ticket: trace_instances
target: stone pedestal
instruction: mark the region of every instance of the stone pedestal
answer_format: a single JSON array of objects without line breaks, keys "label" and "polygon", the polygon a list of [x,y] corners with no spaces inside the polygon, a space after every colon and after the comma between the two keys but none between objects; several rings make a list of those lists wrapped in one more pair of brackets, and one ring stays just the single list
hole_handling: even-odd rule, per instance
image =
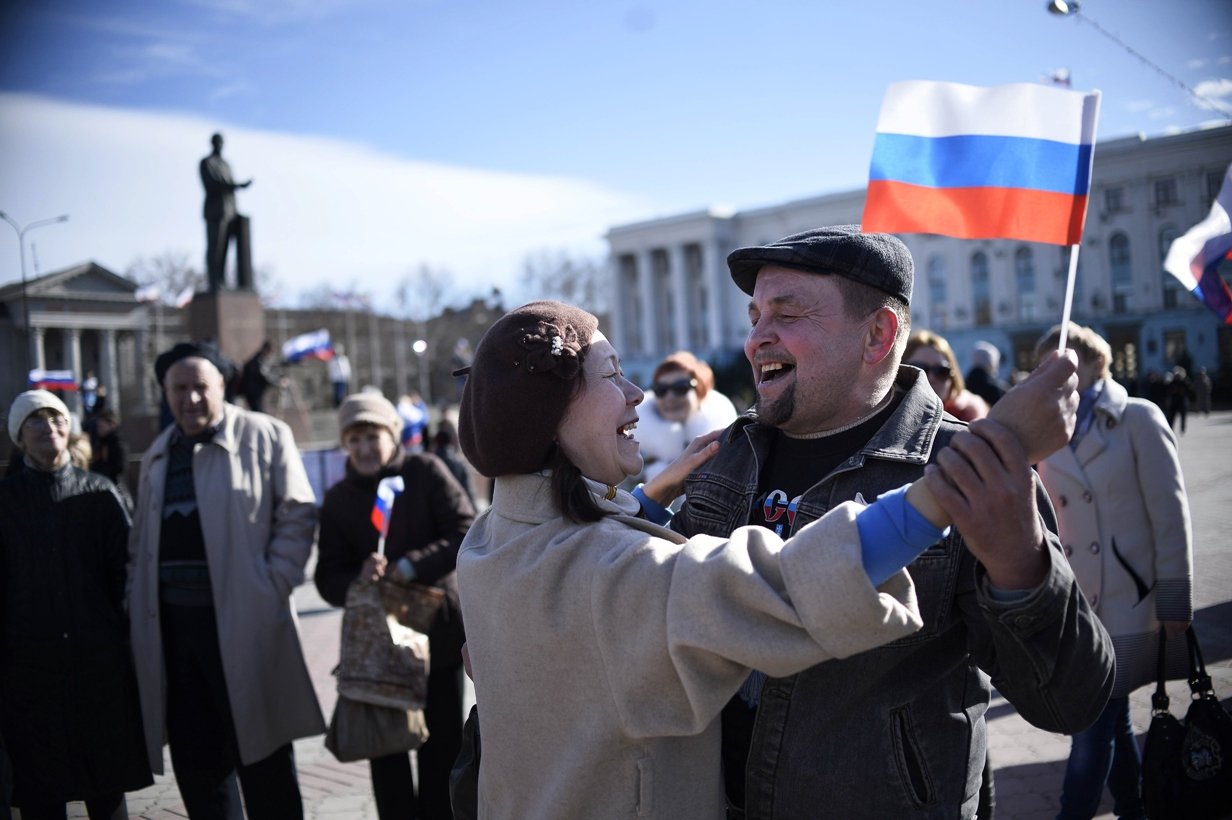
[{"label": "stone pedestal", "polygon": [[266,338],[264,312],[257,294],[251,291],[233,291],[223,290],[215,293],[197,293],[187,308],[187,329],[189,337],[195,340],[211,340],[216,343],[223,354],[228,357],[239,367],[257,351]]}]

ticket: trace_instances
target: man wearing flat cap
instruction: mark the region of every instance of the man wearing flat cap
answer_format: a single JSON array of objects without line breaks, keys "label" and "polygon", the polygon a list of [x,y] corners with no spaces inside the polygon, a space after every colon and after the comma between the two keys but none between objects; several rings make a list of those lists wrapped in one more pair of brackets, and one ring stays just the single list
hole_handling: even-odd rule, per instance
[{"label": "man wearing flat cap", "polygon": [[[686,534],[723,536],[746,524],[762,525],[786,537],[846,499],[868,502],[921,476],[927,463],[964,459],[962,483],[940,501],[956,526],[909,565],[924,622],[922,631],[888,645],[778,679],[755,673],[723,712],[723,759],[731,818],[975,817],[985,756],[990,680],[1029,722],[1052,732],[1072,733],[1088,726],[1099,714],[1111,690],[1113,663],[1109,640],[1078,588],[1057,539],[1055,516],[1014,432],[1018,427],[1008,413],[972,426],[975,444],[941,452],[964,424],[946,415],[922,371],[899,363],[908,336],[913,267],[908,249],[892,235],[861,233],[858,226],[837,226],[799,233],[765,246],[738,249],[727,257],[732,278],[749,297],[751,327],[745,345],[757,392],[756,409],[724,432],[719,453],[686,483],[686,503],[671,525]],[[1052,357],[1040,368],[1069,368],[1058,383],[1072,379],[1073,363]]]},{"label": "man wearing flat cap", "polygon": [[191,818],[235,818],[283,818],[303,817],[291,742],[324,732],[324,723],[302,653],[290,594],[302,582],[317,523],[315,498],[289,428],[280,420],[224,402],[224,372],[230,365],[211,344],[181,343],[158,357],[154,368],[175,421],[155,439],[143,457],[130,550],[129,608],[148,755],[153,771],[162,773],[162,745],[166,737],[180,793]]}]

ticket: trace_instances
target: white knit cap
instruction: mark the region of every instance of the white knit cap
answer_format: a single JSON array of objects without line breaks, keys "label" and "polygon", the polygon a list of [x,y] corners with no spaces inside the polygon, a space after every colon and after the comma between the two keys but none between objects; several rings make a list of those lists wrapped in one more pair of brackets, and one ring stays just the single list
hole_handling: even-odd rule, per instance
[{"label": "white knit cap", "polygon": [[26,391],[20,394],[15,398],[10,408],[8,419],[8,430],[11,440],[15,443],[19,442],[20,429],[25,420],[33,413],[41,409],[48,408],[53,409],[67,419],[72,419],[69,411],[63,401],[49,391],[40,389]]}]

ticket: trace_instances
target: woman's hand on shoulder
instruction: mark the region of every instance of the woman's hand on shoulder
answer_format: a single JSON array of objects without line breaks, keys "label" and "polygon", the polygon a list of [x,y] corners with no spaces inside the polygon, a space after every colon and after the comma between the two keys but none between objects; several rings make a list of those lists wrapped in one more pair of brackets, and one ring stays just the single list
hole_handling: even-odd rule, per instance
[{"label": "woman's hand on shoulder", "polygon": [[643,492],[654,501],[665,507],[684,492],[684,483],[687,476],[702,466],[719,451],[720,445],[718,440],[725,429],[718,429],[693,439],[683,452],[657,475],[643,485]]}]

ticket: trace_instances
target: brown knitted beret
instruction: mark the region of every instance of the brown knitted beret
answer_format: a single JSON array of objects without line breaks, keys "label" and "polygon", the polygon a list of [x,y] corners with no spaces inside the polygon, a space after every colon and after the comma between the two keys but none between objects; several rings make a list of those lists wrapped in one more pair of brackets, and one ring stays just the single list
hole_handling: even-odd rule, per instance
[{"label": "brown knitted beret", "polygon": [[582,309],[552,300],[525,304],[502,317],[487,331],[477,347],[461,400],[458,423],[459,443],[466,458],[479,473],[487,477],[534,472],[546,466],[551,458],[558,426],[578,386],[585,354],[597,327],[597,318]]}]

